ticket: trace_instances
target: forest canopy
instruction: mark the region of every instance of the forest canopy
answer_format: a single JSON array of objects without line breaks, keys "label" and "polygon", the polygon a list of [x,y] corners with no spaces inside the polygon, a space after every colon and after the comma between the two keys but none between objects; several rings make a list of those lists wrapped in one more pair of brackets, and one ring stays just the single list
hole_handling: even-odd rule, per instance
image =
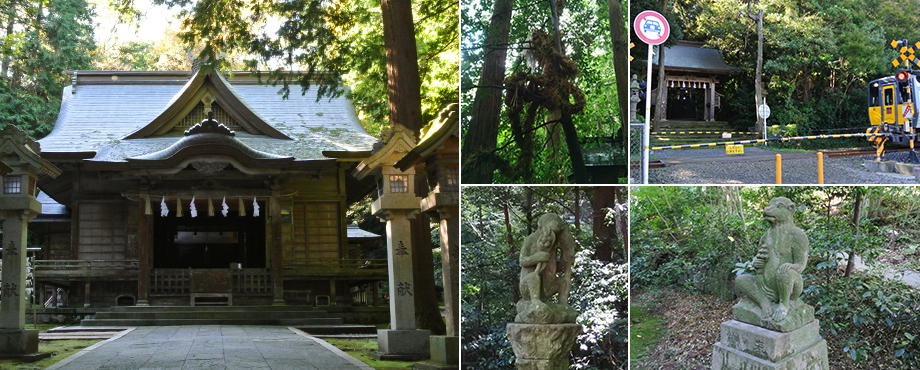
[{"label": "forest canopy", "polygon": [[[467,2],[461,12],[463,39],[461,70],[462,119],[464,183],[589,183],[582,151],[592,151],[598,142],[616,143],[625,112],[620,105],[617,84],[622,83],[622,91],[626,90],[625,11],[629,2],[597,0],[555,1],[483,0]],[[622,36],[622,42],[612,43],[612,37]],[[600,161],[615,162],[615,155]],[[614,153],[613,148],[607,147],[603,153]],[[619,76],[615,68],[623,68]],[[622,50],[614,50],[621,43]],[[621,67],[614,67],[619,60]]]}]

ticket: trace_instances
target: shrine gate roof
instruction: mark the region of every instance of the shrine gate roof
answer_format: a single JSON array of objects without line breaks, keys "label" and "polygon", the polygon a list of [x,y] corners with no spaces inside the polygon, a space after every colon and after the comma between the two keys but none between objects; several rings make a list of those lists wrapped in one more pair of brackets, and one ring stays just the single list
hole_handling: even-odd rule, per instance
[{"label": "shrine gate roof", "polygon": [[[704,48],[702,42],[680,41],[678,44],[667,48],[664,58],[665,68],[669,71],[695,72],[702,73],[729,74],[739,68],[727,65],[724,60],[721,51],[716,49]],[[658,52],[653,58],[653,64],[658,65]]]}]

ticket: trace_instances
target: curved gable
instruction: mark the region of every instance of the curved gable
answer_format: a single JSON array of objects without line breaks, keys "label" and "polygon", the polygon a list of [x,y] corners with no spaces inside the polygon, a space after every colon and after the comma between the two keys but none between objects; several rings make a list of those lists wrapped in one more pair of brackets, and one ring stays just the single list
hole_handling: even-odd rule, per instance
[{"label": "curved gable", "polygon": [[209,111],[217,111],[249,133],[256,135],[265,135],[272,138],[292,140],[291,138],[277,130],[266,122],[258,115],[250,107],[235,91],[223,77],[216,73],[205,74],[198,72],[183,87],[173,98],[164,110],[155,118],[143,127],[127,135],[122,139],[138,139],[150,137],[163,136],[174,130],[184,122],[196,117],[186,118],[192,113],[205,114]]}]

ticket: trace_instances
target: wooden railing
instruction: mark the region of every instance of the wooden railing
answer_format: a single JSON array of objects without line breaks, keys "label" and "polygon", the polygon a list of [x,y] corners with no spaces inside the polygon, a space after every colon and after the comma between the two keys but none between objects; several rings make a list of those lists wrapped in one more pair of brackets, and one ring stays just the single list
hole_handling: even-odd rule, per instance
[{"label": "wooden railing", "polygon": [[191,269],[152,269],[150,276],[150,294],[190,294]]},{"label": "wooden railing", "polygon": [[300,259],[296,260],[284,260],[284,270],[293,270],[302,273],[325,273],[329,274],[340,273],[354,274],[383,272],[386,275],[387,263],[387,259]]},{"label": "wooden railing", "polygon": [[272,290],[271,269],[248,268],[239,270],[231,270],[231,278],[232,290],[234,294],[272,295]]},{"label": "wooden railing", "polygon": [[35,260],[33,265],[35,275],[40,278],[43,277],[106,277],[137,278],[138,260]]}]

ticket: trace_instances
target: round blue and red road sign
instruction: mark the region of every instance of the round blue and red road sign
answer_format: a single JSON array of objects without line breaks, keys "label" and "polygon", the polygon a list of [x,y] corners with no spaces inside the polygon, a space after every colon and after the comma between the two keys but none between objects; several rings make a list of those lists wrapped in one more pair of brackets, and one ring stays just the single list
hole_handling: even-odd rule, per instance
[{"label": "round blue and red road sign", "polygon": [[639,38],[644,42],[650,45],[657,45],[666,41],[670,31],[668,22],[662,15],[655,11],[647,10],[642,12],[635,18],[633,26],[634,30]]}]

